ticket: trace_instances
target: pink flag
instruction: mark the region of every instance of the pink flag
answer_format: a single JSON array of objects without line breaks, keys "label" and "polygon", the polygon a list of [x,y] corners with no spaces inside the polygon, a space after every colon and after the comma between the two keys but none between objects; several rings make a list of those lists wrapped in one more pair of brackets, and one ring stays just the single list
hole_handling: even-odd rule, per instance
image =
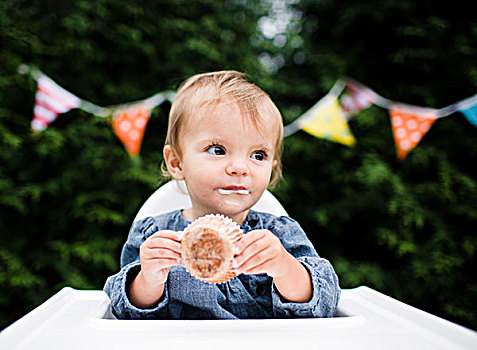
[{"label": "pink flag", "polygon": [[437,117],[437,111],[432,109],[421,110],[408,107],[393,106],[390,111],[391,121],[397,152],[397,156],[399,160],[404,160],[408,153],[419,143],[423,136],[427,133]]},{"label": "pink flag", "polygon": [[340,103],[344,111],[349,115],[353,115],[359,112],[364,109],[369,107],[376,102],[379,97],[374,91],[363,85],[351,79],[346,79],[346,92],[342,95],[340,99]]},{"label": "pink flag", "polygon": [[54,81],[43,75],[38,78],[37,92],[35,98],[34,116],[31,125],[32,129],[36,131],[41,131],[45,129],[57,118],[58,114],[67,112],[71,109],[76,108],[81,104],[81,100],[55,83]]}]

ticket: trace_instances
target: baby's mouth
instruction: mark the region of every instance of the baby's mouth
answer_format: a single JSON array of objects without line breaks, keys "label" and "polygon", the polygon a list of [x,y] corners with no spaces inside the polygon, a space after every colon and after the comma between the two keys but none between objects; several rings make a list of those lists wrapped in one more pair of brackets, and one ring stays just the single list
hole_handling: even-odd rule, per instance
[{"label": "baby's mouth", "polygon": [[236,194],[241,195],[246,195],[250,193],[250,191],[246,189],[242,188],[234,188],[228,187],[226,188],[220,188],[218,189],[218,193],[224,195]]}]

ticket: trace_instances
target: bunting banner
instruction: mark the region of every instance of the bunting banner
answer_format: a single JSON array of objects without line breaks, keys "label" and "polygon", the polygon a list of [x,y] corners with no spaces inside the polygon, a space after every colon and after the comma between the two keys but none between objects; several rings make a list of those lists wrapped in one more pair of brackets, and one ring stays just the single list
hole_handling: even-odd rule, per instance
[{"label": "bunting banner", "polygon": [[407,155],[420,141],[429,130],[434,122],[437,118],[437,111],[432,109],[418,109],[406,106],[394,105],[390,111],[391,123],[397,151],[397,158],[402,161]]},{"label": "bunting banner", "polygon": [[113,130],[124,146],[129,155],[136,156],[139,154],[145,129],[153,108],[168,100],[172,103],[176,93],[169,91],[165,91],[157,93],[147,99],[114,106],[102,107],[96,105],[88,101],[79,98],[61,87],[50,78],[37,69],[26,65],[21,65],[17,70],[23,74],[30,74],[37,82],[37,91],[35,99],[34,115],[31,125],[33,131],[43,131],[56,119],[59,114],[64,113],[74,108],[78,108],[99,117],[108,117],[112,116],[112,126]]},{"label": "bunting banner", "polygon": [[[350,117],[371,106],[375,105],[389,110],[398,160],[404,160],[408,154],[420,141],[429,130],[436,120],[450,115],[458,111],[462,113],[472,125],[477,126],[477,94],[454,104],[440,109],[435,109],[408,105],[390,100],[381,96],[368,87],[350,78],[343,78],[338,80],[328,94],[310,109],[284,128],[284,135],[288,136],[301,129],[317,137],[351,146],[356,142],[346,122]],[[330,128],[330,124],[324,121],[333,121],[334,127]],[[334,105],[338,96],[339,106]]]},{"label": "bunting banner", "polygon": [[112,126],[115,133],[124,145],[127,151],[130,156],[136,156],[139,154],[145,130],[150,117],[151,111],[142,105],[135,106],[130,106],[119,110],[113,115],[112,122]]},{"label": "bunting banner", "polygon": [[[321,99],[313,106],[294,121],[284,127],[284,136],[290,136],[300,129],[316,137],[350,146],[356,145],[356,140],[348,124],[348,119],[365,109],[375,105],[389,110],[394,139],[399,160],[404,160],[411,150],[415,148],[437,119],[448,116],[456,112],[461,112],[471,124],[477,127],[477,94],[466,99],[440,109],[435,109],[408,105],[384,98],[368,87],[350,78],[346,77],[338,80],[326,96]],[[60,86],[36,68],[25,65],[19,65],[18,71],[23,74],[30,74],[37,82],[37,89],[33,117],[31,125],[33,131],[41,131],[46,129],[59,115],[77,107],[98,117],[112,117],[112,126],[113,130],[131,156],[138,156],[147,124],[154,108],[167,100],[172,103],[176,93],[172,91],[160,92],[144,100],[131,102],[115,106],[101,107],[76,96]]]},{"label": "bunting banner", "polygon": [[64,89],[58,85],[52,80],[44,75],[38,76],[37,85],[37,91],[35,97],[34,115],[31,124],[32,129],[35,131],[41,131],[45,129],[56,119],[58,115],[66,112],[74,108],[78,108],[82,101],[77,97]]}]

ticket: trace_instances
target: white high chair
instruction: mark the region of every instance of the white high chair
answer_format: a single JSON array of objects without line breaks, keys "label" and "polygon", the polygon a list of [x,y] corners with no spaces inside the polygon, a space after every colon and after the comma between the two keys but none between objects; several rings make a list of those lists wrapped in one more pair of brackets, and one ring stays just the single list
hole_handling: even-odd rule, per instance
[{"label": "white high chair", "polygon": [[[149,349],[202,350],[219,349],[240,350],[252,348],[352,349],[380,350],[384,348],[391,350],[412,349],[477,349],[477,332],[465,328],[410,306],[364,286],[343,290],[335,317],[326,319],[310,319],[216,320],[116,320],[111,313],[109,297],[102,290],[77,290],[66,287],[25,316],[0,332],[0,349],[24,350],[29,349],[47,350],[52,349],[106,349],[113,348],[117,350]],[[152,194],[139,211],[135,220],[190,206],[190,200],[183,183],[172,181],[162,186]],[[272,194],[266,191],[253,209],[279,215],[286,215],[286,211]]]},{"label": "white high chair", "polygon": [[[191,207],[191,202],[184,181],[179,181],[173,180],[158,188],[146,201],[141,207],[134,220],[137,221],[151,216],[151,217],[177,209],[183,209]],[[277,216],[287,216],[287,212],[273,194],[267,190],[266,190],[260,199],[252,208],[254,210],[273,214]]]}]

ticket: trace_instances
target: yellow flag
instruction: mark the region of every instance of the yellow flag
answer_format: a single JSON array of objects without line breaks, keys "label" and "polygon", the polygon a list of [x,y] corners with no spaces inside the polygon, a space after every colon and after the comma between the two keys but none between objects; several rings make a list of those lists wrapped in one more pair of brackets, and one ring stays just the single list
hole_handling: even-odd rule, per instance
[{"label": "yellow flag", "polygon": [[345,114],[338,102],[337,97],[335,96],[327,96],[325,101],[321,101],[315,110],[310,110],[309,118],[307,117],[303,124],[302,129],[312,135],[321,138],[331,141],[344,144],[348,146],[354,146],[356,141],[348,125]]}]

